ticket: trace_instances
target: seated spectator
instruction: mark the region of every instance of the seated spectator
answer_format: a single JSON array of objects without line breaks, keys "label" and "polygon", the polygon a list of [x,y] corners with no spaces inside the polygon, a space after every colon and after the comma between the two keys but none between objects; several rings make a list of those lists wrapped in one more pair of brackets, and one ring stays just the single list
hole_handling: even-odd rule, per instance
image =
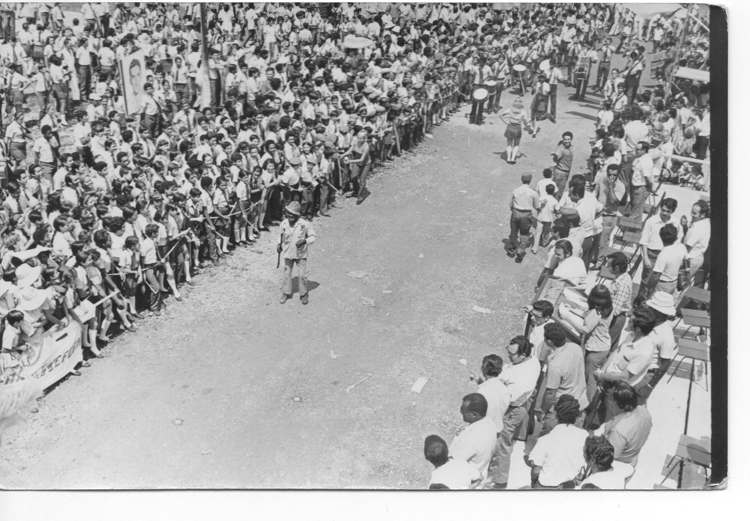
[{"label": "seated spectator", "polygon": [[611,443],[603,436],[589,436],[586,440],[584,446],[584,458],[586,462],[586,469],[578,488],[585,490],[591,489],[614,490],[621,490],[625,488],[627,481],[632,475],[634,470],[632,466],[615,459],[615,450]]},{"label": "seated spectator", "polygon": [[552,275],[557,278],[568,281],[575,286],[581,286],[585,283],[587,276],[586,268],[582,259],[577,256],[573,256],[572,245],[570,241],[564,239],[556,242],[554,249],[556,258],[558,262],[557,266]]},{"label": "seated spectator", "polygon": [[536,356],[540,363],[545,364],[549,354],[549,350],[544,341],[544,326],[549,323],[554,312],[554,306],[548,301],[544,300],[540,300],[533,303],[529,312],[531,324],[533,328],[529,334],[528,337],[532,345],[532,356]]},{"label": "seated spectator", "polygon": [[638,459],[638,455],[648,438],[652,428],[652,417],[644,405],[638,405],[638,396],[635,389],[625,382],[617,381],[609,388],[606,398],[609,402],[608,408],[613,411],[614,417],[599,428],[596,433],[605,437],[614,448],[614,459],[635,467]]},{"label": "seated spectator", "polygon": [[586,408],[588,404],[583,353],[581,347],[569,341],[564,328],[558,322],[551,322],[545,326],[545,341],[551,352],[548,359],[547,380],[541,407],[542,421],[543,423],[541,433],[543,435],[551,431],[558,421],[553,407],[562,395],[569,395],[576,398],[578,404]]},{"label": "seated spectator", "polygon": [[639,387],[639,403],[644,404],[657,384],[665,374],[677,354],[677,344],[673,327],[676,313],[674,302],[674,296],[664,292],[655,292],[651,298],[644,305],[653,312],[655,317],[655,326],[649,336],[653,339],[656,348],[653,353],[652,361],[645,378],[644,384]]},{"label": "seated spectator", "polygon": [[[648,370],[651,365],[656,348],[654,339],[650,334],[655,326],[656,318],[654,311],[647,307],[635,308],[629,329],[619,346],[613,350],[602,368],[594,373],[599,383],[599,391],[606,391],[612,383],[621,381],[627,383],[635,388],[637,393],[640,387],[647,385],[648,381],[646,377]],[[615,416],[610,402],[605,409],[605,419],[610,419]]]},{"label": "seated spectator", "polygon": [[625,254],[621,252],[616,252],[611,254],[607,257],[608,267],[611,272],[615,277],[614,280],[604,282],[610,291],[613,309],[613,316],[610,328],[611,349],[619,344],[620,337],[624,326],[630,313],[632,305],[633,281],[627,270],[629,265],[628,260]]},{"label": "seated spectator", "polygon": [[431,435],[426,437],[424,444],[424,456],[435,467],[431,475],[429,486],[431,490],[442,488],[440,484],[447,489],[457,490],[474,488],[480,483],[480,475],[476,466],[463,460],[452,459],[449,455],[448,446],[442,438],[436,435]]},{"label": "seated spectator", "polygon": [[585,353],[585,368],[587,387],[587,395],[590,402],[597,389],[597,382],[593,375],[596,370],[602,367],[609,354],[611,343],[609,332],[610,325],[612,318],[612,300],[608,289],[602,285],[597,285],[592,288],[587,298],[588,310],[582,318],[578,315],[564,301],[559,304],[558,312],[561,320],[568,324],[581,335],[581,340]]},{"label": "seated spectator", "polygon": [[531,484],[533,488],[573,488],[575,479],[585,465],[584,452],[584,444],[588,435],[587,431],[575,425],[581,414],[579,402],[572,395],[564,394],[556,402],[554,408],[557,421],[555,427],[547,434],[539,439],[536,445],[527,458],[527,463],[531,468]]}]

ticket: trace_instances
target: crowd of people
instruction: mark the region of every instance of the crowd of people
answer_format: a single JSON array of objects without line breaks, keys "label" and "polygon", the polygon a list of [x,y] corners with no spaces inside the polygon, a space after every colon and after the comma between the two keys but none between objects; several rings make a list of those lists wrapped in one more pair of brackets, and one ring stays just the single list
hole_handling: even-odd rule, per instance
[{"label": "crowd of people", "polygon": [[[0,160],[2,183],[2,348],[4,365],[23,363],[24,351],[35,334],[67,324],[82,301],[96,305],[96,315],[86,321],[83,342],[87,356],[101,356],[101,349],[118,331],[135,329],[145,313],[158,315],[168,296],[181,300],[181,287],[237,249],[249,246],[276,224],[288,232],[279,245],[285,264],[282,303],[290,296],[287,286],[294,263],[304,272],[305,249],[289,239],[304,227],[307,244],[313,241],[311,220],[330,216],[329,208],[349,196],[363,203],[372,170],[408,150],[456,110],[469,83],[462,59],[478,52],[479,31],[456,32],[481,14],[477,9],[446,5],[394,5],[379,11],[351,4],[229,4],[207,8],[203,28],[200,4],[84,4],[73,17],[59,4],[16,4],[15,34],[0,34],[2,141]],[[124,95],[127,88],[146,93],[142,108],[133,114]],[[121,63],[136,52],[144,60],[130,62],[126,86]],[[303,284],[300,298],[308,303]]]},{"label": "crowd of people", "polygon": [[[375,8],[364,4],[84,4],[72,19],[60,4],[17,4],[14,34],[0,33],[0,176],[2,184],[0,313],[2,369],[22,363],[32,339],[75,318],[82,301],[97,307],[84,323],[83,345],[88,357],[99,357],[114,333],[135,329],[146,312],[158,316],[168,297],[181,300],[180,288],[236,250],[250,245],[272,226],[281,224],[284,268],[281,303],[291,296],[291,272],[298,265],[302,304],[309,302],[304,282],[307,245],[315,240],[312,223],[347,196],[363,204],[372,170],[402,154],[462,106],[471,102],[470,121],[481,125],[485,111],[499,114],[508,125],[506,161],[516,163],[524,128],[535,137],[541,119],[555,120],[559,83],[574,87],[576,98],[585,100],[589,87],[604,96],[584,174],[573,174],[572,132],[563,132],[550,167],[533,188],[528,174],[513,195],[507,253],[521,263],[529,247],[533,254],[549,247],[540,287],[549,276],[582,287],[590,272],[606,266],[612,276],[587,291],[585,312],[538,300],[529,308],[529,331],[512,339],[502,353],[484,357],[476,391],[463,397],[460,413],[468,425],[449,445],[438,435],[425,439],[425,457],[435,465],[431,488],[506,487],[514,441],[525,434],[532,487],[623,488],[652,425],[646,399],[665,371],[675,347],[670,327],[681,275],[694,278],[703,266],[710,235],[708,203],[694,205],[690,222],[675,220],[676,200],[665,198],[645,221],[640,248],[644,276],[637,293],[633,293],[633,261],[619,251],[600,258],[616,235],[618,214],[642,220],[648,197],[672,166],[671,155],[706,156],[711,130],[706,97],[639,89],[645,49],[634,22],[611,4],[536,4],[501,11],[484,4],[393,4]],[[124,96],[122,61],[137,52],[145,58],[127,73],[145,93],[143,107],[133,113]],[[675,41],[676,29],[667,20],[642,29],[658,47]],[[627,56],[627,67],[616,71],[610,64],[617,53]]]},{"label": "crowd of people", "polygon": [[[532,103],[528,109],[521,95],[501,117],[507,122],[507,160],[515,162],[524,125],[533,137],[540,129],[535,122],[546,117],[554,121],[557,78],[565,78],[574,91],[572,99],[583,100],[592,81],[601,106],[592,130],[591,151],[574,167],[573,132],[564,131],[552,156],[553,166],[544,169],[535,184],[531,173],[521,174],[521,185],[511,193],[510,233],[505,246],[508,256],[521,264],[530,247],[532,254],[544,252],[547,259],[537,284],[538,299],[525,309],[528,319],[525,333],[512,338],[502,350],[483,357],[475,391],[462,398],[460,413],[466,424],[449,444],[437,434],[425,438],[424,457],[435,466],[429,488],[507,488],[515,441],[525,441],[523,458],[528,467],[528,486],[535,488],[625,488],[653,426],[647,400],[678,352],[674,328],[683,291],[694,285],[709,288],[710,204],[702,197],[689,208],[678,208],[677,199],[661,195],[659,188],[673,170],[685,169],[698,178],[709,148],[710,128],[709,99],[690,90],[666,92],[666,84],[643,90],[640,85],[646,48],[626,16],[623,29],[614,22],[596,39],[588,38],[582,27],[561,22],[581,51],[568,58],[561,41],[553,52],[541,52],[538,63],[516,68],[515,80],[521,93],[528,78]],[[562,281],[568,289],[554,303],[542,297],[549,281]],[[643,33],[652,38],[654,51],[665,45],[659,22],[651,22]],[[626,65],[621,71],[611,68],[612,58],[621,53]],[[703,40],[690,32],[689,47]],[[638,230],[628,238],[624,230]]]}]

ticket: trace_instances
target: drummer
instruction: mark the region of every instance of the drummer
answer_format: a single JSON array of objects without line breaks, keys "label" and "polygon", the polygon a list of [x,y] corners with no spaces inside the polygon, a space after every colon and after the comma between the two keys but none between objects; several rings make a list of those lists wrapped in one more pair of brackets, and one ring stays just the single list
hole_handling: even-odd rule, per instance
[{"label": "drummer", "polygon": [[[486,57],[481,56],[476,65],[473,66],[472,71],[473,92],[472,99],[472,108],[469,118],[469,122],[473,124],[481,125],[483,120],[483,112],[484,106],[487,96],[487,87],[486,82],[492,75],[492,69],[487,63]],[[484,89],[484,91],[478,91],[478,89]]]},{"label": "drummer", "polygon": [[510,67],[506,56],[501,52],[494,61],[493,59],[492,72],[492,78],[496,83],[494,97],[488,106],[491,111],[495,113],[499,112],[500,108],[500,100],[503,89],[506,85],[507,79],[510,75]]}]

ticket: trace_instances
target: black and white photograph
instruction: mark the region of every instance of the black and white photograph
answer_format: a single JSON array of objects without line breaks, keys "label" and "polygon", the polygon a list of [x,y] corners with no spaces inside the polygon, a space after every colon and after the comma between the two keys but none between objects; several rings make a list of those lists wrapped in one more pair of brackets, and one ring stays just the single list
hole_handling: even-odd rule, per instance
[{"label": "black and white photograph", "polygon": [[8,490],[392,490],[563,491],[722,490],[728,485],[727,184],[727,11],[714,5],[678,3],[4,3],[0,18],[0,488]]}]

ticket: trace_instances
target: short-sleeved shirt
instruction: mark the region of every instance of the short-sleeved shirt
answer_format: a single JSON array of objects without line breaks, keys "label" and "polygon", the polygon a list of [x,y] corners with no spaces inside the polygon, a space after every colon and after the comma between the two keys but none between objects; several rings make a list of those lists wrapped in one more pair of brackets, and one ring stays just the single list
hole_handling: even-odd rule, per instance
[{"label": "short-sleeved shirt", "polygon": [[493,377],[488,379],[478,386],[477,392],[483,395],[488,402],[487,416],[492,420],[496,427],[498,433],[502,431],[503,427],[503,418],[510,403],[510,393],[505,384],[497,377]]},{"label": "short-sleeved shirt", "polygon": [[641,187],[646,185],[646,179],[651,177],[653,174],[653,161],[647,153],[633,160],[632,169],[633,169],[631,181],[631,185],[637,187]]},{"label": "short-sleeved shirt", "polygon": [[586,485],[592,485],[599,489],[606,490],[621,490],[625,488],[626,480],[633,474],[634,470],[631,465],[618,461],[614,461],[610,469],[606,471],[602,471],[594,473],[589,476],[581,483],[580,488]]},{"label": "short-sleeved shirt", "polygon": [[590,331],[585,344],[586,351],[597,352],[609,352],[611,345],[611,339],[609,330],[614,313],[610,313],[607,317],[603,317],[594,309],[590,309],[584,317],[584,325],[585,329]]},{"label": "short-sleeved shirt", "polygon": [[456,437],[451,444],[449,449],[449,453],[452,458],[470,463],[476,466],[481,476],[485,475],[491,459],[497,439],[496,427],[493,421],[489,418],[485,416],[484,418],[466,426]]},{"label": "short-sleeved shirt", "polygon": [[583,351],[578,345],[569,342],[561,347],[553,350],[548,359],[547,388],[556,390],[555,400],[565,394],[569,394],[578,400],[581,409],[587,407],[589,403],[587,398]]},{"label": "short-sleeved shirt", "polygon": [[472,489],[472,482],[480,480],[480,475],[476,466],[468,462],[457,459],[451,458],[443,465],[433,470],[430,480],[430,485],[435,484],[441,484],[447,486],[450,490]]},{"label": "short-sleeved shirt", "polygon": [[614,447],[616,460],[633,465],[637,462],[637,456],[647,440],[652,428],[652,419],[650,413],[643,404],[631,411],[620,414],[602,426],[602,433]]},{"label": "short-sleeved shirt", "polygon": [[539,477],[539,483],[544,486],[556,486],[575,478],[586,465],[584,457],[584,445],[589,432],[574,425],[564,424],[557,424],[550,433],[541,437],[529,455],[529,459],[537,466],[542,467]]},{"label": "short-sleeved shirt", "polygon": [[649,335],[653,339],[656,349],[654,350],[650,369],[654,369],[659,367],[659,359],[672,360],[677,352],[677,345],[673,328],[673,324],[669,321],[665,321],[654,328]]},{"label": "short-sleeved shirt", "polygon": [[566,147],[562,144],[557,147],[555,154],[557,160],[556,167],[561,170],[569,173],[572,167],[573,156],[572,147]]},{"label": "short-sleeved shirt", "polygon": [[646,374],[651,364],[656,347],[654,342],[654,338],[649,335],[642,337],[637,340],[633,340],[632,332],[627,332],[624,337],[620,345],[612,352],[604,366],[604,373],[626,374],[626,381],[632,386],[637,385],[643,378]]},{"label": "short-sleeved shirt", "polygon": [[660,251],[654,264],[653,271],[661,274],[660,281],[665,282],[676,282],[680,269],[684,260],[687,256],[687,251],[685,247],[682,243],[675,243],[664,248]]},{"label": "short-sleeved shirt", "polygon": [[566,280],[575,285],[580,285],[586,282],[587,275],[586,268],[583,260],[579,257],[572,255],[559,263],[552,276]]},{"label": "short-sleeved shirt", "polygon": [[[710,219],[702,219],[698,221],[694,221],[688,229],[684,239],[684,243],[687,247],[691,248],[689,254],[690,258],[699,258],[707,251],[711,233]],[[680,226],[677,230],[681,230]]]},{"label": "short-sleeved shirt", "polygon": [[539,361],[534,355],[521,363],[508,365],[504,367],[502,372],[498,378],[505,383],[509,396],[511,406],[520,406],[526,401],[536,387],[537,382],[541,369]]},{"label": "short-sleeved shirt", "polygon": [[678,243],[683,235],[682,227],[680,224],[678,219],[673,215],[671,219],[666,223],[662,221],[661,217],[657,214],[648,218],[645,222],[641,236],[640,244],[649,249],[660,250],[663,248],[663,243],[660,237],[659,233],[662,228],[668,224],[673,224],[676,228],[678,232]]}]

